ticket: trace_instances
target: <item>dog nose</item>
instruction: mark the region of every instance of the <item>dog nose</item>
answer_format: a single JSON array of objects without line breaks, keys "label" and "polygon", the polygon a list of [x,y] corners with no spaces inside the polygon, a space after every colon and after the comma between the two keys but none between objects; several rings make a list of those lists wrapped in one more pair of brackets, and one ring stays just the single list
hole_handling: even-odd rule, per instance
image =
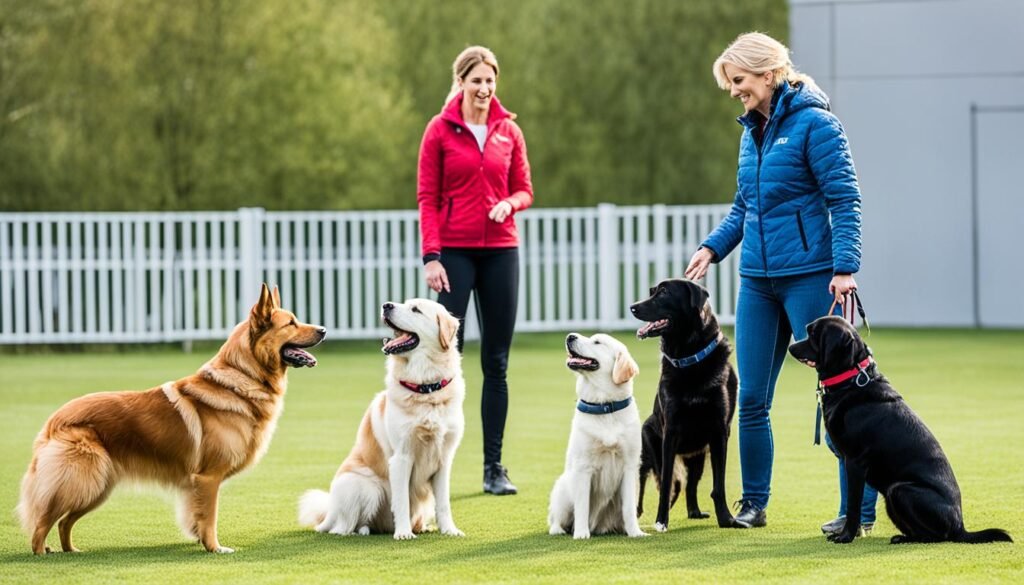
[{"label": "dog nose", "polygon": [[566,341],[569,342],[574,342],[578,337],[576,334],[572,333],[568,335],[567,334]]},{"label": "dog nose", "polygon": [[316,330],[319,335],[320,335],[321,339],[325,337],[327,332],[326,328],[322,326],[318,326]]},{"label": "dog nose", "polygon": [[634,304],[635,305],[630,305],[629,310],[630,308],[631,313],[635,314],[637,310],[637,306]]},{"label": "dog nose", "polygon": [[385,312],[389,312],[394,309],[394,304],[390,302],[387,302],[382,305],[382,310]]}]

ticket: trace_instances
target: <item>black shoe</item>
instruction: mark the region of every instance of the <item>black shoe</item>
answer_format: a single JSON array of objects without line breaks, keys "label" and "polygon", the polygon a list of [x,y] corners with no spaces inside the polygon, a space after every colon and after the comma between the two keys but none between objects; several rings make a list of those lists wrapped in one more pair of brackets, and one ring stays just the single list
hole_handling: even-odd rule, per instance
[{"label": "black shoe", "polygon": [[517,493],[517,488],[510,482],[507,471],[500,463],[486,464],[484,469],[483,488],[486,493],[497,495],[513,495]]},{"label": "black shoe", "polygon": [[740,512],[734,518],[734,522],[737,527],[746,528],[766,527],[766,511],[758,508],[748,501],[742,500],[736,503],[741,505]]}]

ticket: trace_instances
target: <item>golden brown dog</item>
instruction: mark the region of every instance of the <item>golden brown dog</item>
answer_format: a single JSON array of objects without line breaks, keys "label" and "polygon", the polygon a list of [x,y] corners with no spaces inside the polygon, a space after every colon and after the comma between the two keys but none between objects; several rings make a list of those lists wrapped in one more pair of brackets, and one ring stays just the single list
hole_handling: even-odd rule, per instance
[{"label": "golden brown dog", "polygon": [[63,551],[76,551],[71,538],[72,527],[84,515],[101,505],[121,480],[153,481],[179,492],[178,518],[183,530],[211,552],[230,553],[234,550],[220,545],[217,536],[217,505],[220,483],[258,461],[267,450],[282,407],[287,384],[287,366],[314,366],[317,360],[302,348],[313,347],[325,337],[325,328],[298,322],[294,314],[281,308],[278,290],[270,291],[264,283],[259,300],[252,309],[248,320],[238,324],[220,351],[195,374],[143,392],[110,392],[90,394],[68,402],[50,417],[35,440],[33,457],[22,482],[18,511],[23,526],[30,534],[33,553],[51,552],[44,541],[56,521]]}]

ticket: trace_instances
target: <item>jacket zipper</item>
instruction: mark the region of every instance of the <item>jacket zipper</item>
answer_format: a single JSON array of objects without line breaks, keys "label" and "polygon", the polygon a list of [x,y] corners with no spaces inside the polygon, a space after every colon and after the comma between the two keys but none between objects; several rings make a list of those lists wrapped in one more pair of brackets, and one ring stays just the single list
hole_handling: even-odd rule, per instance
[{"label": "jacket zipper", "polygon": [[799,233],[803,247],[805,252],[809,252],[809,248],[802,219],[801,214],[799,210],[796,211],[796,217]]}]

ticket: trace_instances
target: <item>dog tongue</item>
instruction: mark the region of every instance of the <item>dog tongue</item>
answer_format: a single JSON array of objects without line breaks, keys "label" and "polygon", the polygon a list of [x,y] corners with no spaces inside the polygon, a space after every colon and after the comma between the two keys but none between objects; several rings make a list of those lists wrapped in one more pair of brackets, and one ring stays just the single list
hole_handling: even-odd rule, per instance
[{"label": "dog tongue", "polygon": [[297,347],[287,347],[283,352],[288,359],[296,365],[300,367],[304,366],[309,367],[314,367],[318,363],[313,355]]},{"label": "dog tongue", "polygon": [[389,350],[406,343],[412,339],[412,335],[408,333],[403,333],[403,334],[393,339],[386,341],[383,347],[384,350]]}]

